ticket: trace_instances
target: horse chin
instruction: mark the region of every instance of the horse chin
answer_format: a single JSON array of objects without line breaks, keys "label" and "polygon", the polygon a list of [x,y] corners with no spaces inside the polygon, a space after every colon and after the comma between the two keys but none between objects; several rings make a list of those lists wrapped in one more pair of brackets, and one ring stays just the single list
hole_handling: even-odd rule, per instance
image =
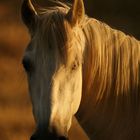
[{"label": "horse chin", "polygon": [[69,140],[67,137],[63,136],[57,137],[53,136],[45,137],[40,137],[40,138],[32,136],[30,139],[31,140]]},{"label": "horse chin", "polygon": [[55,133],[49,133],[51,132],[44,133],[40,133],[36,132],[38,133],[33,134],[30,139],[31,140],[69,140],[67,136],[65,135],[60,135],[60,136]]}]

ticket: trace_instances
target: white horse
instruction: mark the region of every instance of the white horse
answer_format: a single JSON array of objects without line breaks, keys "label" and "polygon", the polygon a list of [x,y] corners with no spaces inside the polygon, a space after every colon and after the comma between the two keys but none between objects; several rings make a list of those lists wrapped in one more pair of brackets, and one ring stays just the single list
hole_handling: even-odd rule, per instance
[{"label": "white horse", "polygon": [[140,42],[134,38],[114,29],[103,23],[85,15],[83,0],[74,0],[72,6],[58,1],[54,1],[45,9],[39,9],[39,12],[36,11],[30,0],[24,0],[22,7],[22,18],[29,30],[31,36],[31,40],[26,50],[23,60],[24,67],[27,73],[30,93],[33,106],[33,112],[37,126],[36,132],[31,139],[36,140],[64,140],[68,138],[68,132],[71,126],[73,116],[75,116],[91,140],[139,140],[140,136],[140,95],[139,91],[140,83],[139,69],[140,57]]}]

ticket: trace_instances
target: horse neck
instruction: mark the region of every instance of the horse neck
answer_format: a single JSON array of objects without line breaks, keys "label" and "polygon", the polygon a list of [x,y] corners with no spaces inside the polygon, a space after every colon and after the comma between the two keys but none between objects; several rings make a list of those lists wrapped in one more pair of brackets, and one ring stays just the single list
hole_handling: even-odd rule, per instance
[{"label": "horse neck", "polygon": [[94,102],[94,104],[103,100],[106,101],[111,98],[114,98],[115,102],[118,100],[118,97],[123,97],[123,99],[126,95],[129,99],[132,91],[138,92],[139,80],[139,69],[138,65],[140,60],[140,43],[134,38],[126,35],[120,31],[112,29],[109,26],[94,19],[91,19],[89,23],[83,30],[86,40],[86,44],[84,56],[83,73],[83,102],[87,102],[92,99],[92,102]]}]

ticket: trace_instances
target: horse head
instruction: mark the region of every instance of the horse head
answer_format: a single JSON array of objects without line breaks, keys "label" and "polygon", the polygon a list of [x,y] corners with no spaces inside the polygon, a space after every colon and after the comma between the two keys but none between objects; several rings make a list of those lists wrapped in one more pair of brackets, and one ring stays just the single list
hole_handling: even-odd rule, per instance
[{"label": "horse head", "polygon": [[81,99],[82,91],[82,58],[84,46],[85,42],[84,41],[83,33],[80,28],[80,24],[84,16],[84,5],[82,0],[74,0],[72,7],[70,8],[64,6],[60,7],[59,6],[49,7],[41,14],[36,11],[33,5],[30,0],[24,0],[22,6],[22,18],[25,24],[28,28],[29,32],[31,36],[31,40],[25,52],[23,60],[23,65],[27,74],[29,89],[33,106],[33,112],[37,127],[36,132],[31,138],[31,140],[40,140],[49,139],[54,140],[58,139],[60,140],[64,140],[68,138],[68,132],[71,126],[71,122],[73,117],[77,111],[79,107]]}]

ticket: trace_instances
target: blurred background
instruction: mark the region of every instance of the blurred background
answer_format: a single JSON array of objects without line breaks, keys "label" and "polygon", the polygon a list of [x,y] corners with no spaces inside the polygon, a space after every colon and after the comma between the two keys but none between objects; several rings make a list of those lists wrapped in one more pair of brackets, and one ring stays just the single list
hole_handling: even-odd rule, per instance
[{"label": "blurred background", "polygon": [[[21,0],[0,0],[0,140],[28,140],[30,136],[34,130],[34,120],[32,114],[30,99],[28,93],[28,89],[26,75],[23,69],[21,62],[24,51],[30,39],[26,28],[21,20],[20,14]],[[140,39],[140,1],[138,0],[85,0],[85,6],[87,15],[91,16],[108,24],[112,27],[120,30],[139,39]],[[47,0],[36,0],[36,3],[45,6]]]}]

